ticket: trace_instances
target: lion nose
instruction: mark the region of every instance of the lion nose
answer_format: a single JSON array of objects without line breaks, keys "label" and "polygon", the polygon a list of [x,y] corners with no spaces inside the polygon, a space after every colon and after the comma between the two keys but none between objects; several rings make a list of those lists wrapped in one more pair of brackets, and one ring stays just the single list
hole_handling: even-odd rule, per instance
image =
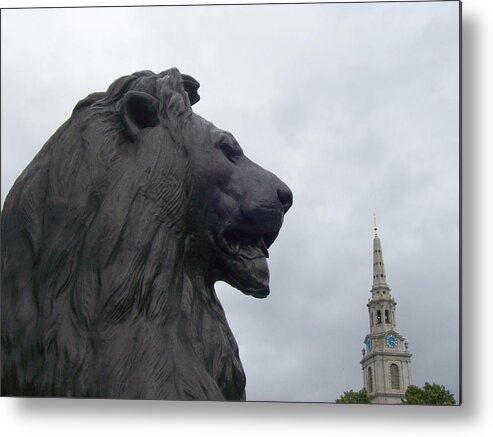
[{"label": "lion nose", "polygon": [[282,186],[277,189],[277,194],[280,201],[283,207],[284,213],[285,213],[289,210],[292,205],[293,201],[293,196],[291,191],[287,185],[283,184],[282,185]]}]

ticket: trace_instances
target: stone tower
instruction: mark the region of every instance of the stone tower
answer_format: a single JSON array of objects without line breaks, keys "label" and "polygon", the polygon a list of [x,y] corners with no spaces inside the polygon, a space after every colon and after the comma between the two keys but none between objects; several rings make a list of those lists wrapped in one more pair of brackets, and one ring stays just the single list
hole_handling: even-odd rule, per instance
[{"label": "stone tower", "polygon": [[367,303],[369,318],[370,332],[364,339],[365,346],[361,362],[363,374],[364,387],[370,395],[372,403],[391,404],[400,404],[407,388],[411,383],[411,354],[408,350],[408,344],[403,337],[397,332],[396,323],[396,302],[387,283],[380,240],[377,234],[376,221],[374,228],[375,233],[373,243],[373,285],[371,290],[372,296]]}]

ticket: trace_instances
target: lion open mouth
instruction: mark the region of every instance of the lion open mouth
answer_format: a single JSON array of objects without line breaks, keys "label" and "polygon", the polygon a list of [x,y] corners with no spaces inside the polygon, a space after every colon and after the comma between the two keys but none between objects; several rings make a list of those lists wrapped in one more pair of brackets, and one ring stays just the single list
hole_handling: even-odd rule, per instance
[{"label": "lion open mouth", "polygon": [[267,258],[269,257],[268,249],[276,239],[278,231],[272,232],[259,233],[240,230],[241,229],[228,229],[219,235],[218,240],[220,247],[229,254],[236,257],[237,256],[251,260],[262,257]]},{"label": "lion open mouth", "polygon": [[276,226],[269,229],[262,229],[246,230],[238,228],[228,228],[224,230],[217,235],[217,243],[219,247],[226,256],[224,260],[227,272],[226,282],[240,290],[245,294],[253,296],[257,298],[265,298],[269,293],[269,272],[266,258],[269,257],[268,249],[277,237],[280,228]]}]

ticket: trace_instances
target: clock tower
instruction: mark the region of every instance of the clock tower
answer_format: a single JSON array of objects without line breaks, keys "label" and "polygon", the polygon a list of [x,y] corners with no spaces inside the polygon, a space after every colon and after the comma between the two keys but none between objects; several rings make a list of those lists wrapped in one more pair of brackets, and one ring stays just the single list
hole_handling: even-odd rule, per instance
[{"label": "clock tower", "polygon": [[380,240],[377,233],[377,227],[375,221],[373,247],[373,285],[371,290],[372,296],[367,303],[369,318],[370,332],[365,338],[364,342],[363,357],[361,361],[364,385],[373,403],[388,404],[400,404],[407,388],[411,383],[411,354],[408,350],[408,344],[403,336],[397,332],[396,321],[396,302],[387,283]]}]

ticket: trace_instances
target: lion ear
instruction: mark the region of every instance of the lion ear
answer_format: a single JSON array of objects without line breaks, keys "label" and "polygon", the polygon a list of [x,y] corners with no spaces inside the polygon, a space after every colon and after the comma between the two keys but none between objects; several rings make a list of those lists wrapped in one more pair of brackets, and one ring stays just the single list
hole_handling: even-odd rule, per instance
[{"label": "lion ear", "polygon": [[130,91],[125,94],[122,100],[120,108],[120,114],[125,128],[132,141],[135,141],[142,129],[155,126],[160,122],[158,114],[159,114],[159,103],[157,99],[147,93],[136,91]]},{"label": "lion ear", "polygon": [[185,91],[187,92],[191,106],[198,102],[200,99],[200,97],[197,91],[200,86],[199,82],[192,77],[192,76],[185,74],[181,74]]}]

